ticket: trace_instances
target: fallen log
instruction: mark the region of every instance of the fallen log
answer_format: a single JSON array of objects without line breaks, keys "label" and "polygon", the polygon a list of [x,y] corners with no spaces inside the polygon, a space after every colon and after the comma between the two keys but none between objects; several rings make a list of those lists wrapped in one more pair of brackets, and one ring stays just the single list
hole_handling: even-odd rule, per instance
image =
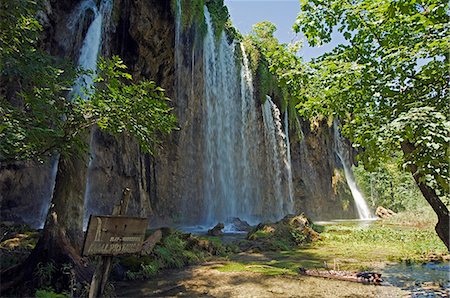
[{"label": "fallen log", "polygon": [[355,272],[335,270],[325,270],[307,269],[300,267],[299,272],[300,274],[309,276],[326,278],[345,281],[356,282],[365,284],[369,284],[380,285],[382,281],[383,281],[381,277],[382,273],[371,272],[365,271],[367,272]]}]

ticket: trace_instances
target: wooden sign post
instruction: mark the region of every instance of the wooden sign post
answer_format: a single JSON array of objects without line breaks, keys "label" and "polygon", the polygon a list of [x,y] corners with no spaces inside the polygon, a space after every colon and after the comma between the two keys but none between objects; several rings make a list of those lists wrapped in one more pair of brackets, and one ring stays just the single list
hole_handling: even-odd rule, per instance
[{"label": "wooden sign post", "polygon": [[148,223],[148,218],[128,217],[123,216],[127,210],[131,193],[129,188],[124,188],[123,197],[119,205],[114,206],[113,212],[113,216],[90,216],[88,227],[85,238],[82,255],[86,256],[99,255],[101,258],[96,268],[90,285],[89,298],[99,297],[103,294],[111,269],[112,257],[116,255],[137,253],[141,252],[146,230]]}]

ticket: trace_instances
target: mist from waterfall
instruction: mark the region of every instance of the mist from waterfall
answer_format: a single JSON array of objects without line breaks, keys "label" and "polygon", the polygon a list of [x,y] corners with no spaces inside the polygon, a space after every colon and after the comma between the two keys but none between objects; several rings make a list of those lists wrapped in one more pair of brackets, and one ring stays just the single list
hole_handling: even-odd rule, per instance
[{"label": "mist from waterfall", "polygon": [[333,124],[335,147],[335,152],[338,157],[343,165],[345,177],[348,185],[350,189],[356,206],[359,218],[365,220],[369,219],[373,219],[374,217],[369,208],[366,201],[358,187],[354,178],[350,160],[349,152],[344,146],[344,140],[340,132],[338,122],[335,120]]}]

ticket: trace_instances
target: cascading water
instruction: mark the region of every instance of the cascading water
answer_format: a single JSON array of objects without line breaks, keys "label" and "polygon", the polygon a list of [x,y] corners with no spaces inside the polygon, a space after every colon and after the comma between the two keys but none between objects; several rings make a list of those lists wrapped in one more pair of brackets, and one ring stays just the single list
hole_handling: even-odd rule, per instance
[{"label": "cascading water", "polygon": [[[239,50],[236,43],[229,44],[225,32],[217,39],[214,33],[210,15],[205,6],[205,19],[208,30],[204,40],[205,114],[205,166],[204,199],[206,208],[205,221],[209,224],[235,217],[252,222],[269,219],[279,219],[293,210],[293,203],[286,182],[289,176],[287,172],[289,161],[287,157],[285,138],[282,128],[279,112],[275,105],[268,105],[266,129],[262,129],[261,120],[263,116],[254,95],[252,75],[245,50],[241,44],[242,64],[236,57]],[[270,150],[265,150],[269,139],[273,140]]]},{"label": "cascading water", "polygon": [[256,181],[257,179],[258,181],[255,164],[257,148],[257,140],[254,138],[261,136],[257,123],[258,123],[258,118],[256,106],[256,102],[254,96],[253,79],[247,55],[242,43],[240,47],[242,54],[243,64],[242,62],[240,76],[241,80],[240,84],[241,100],[241,120],[240,135],[242,148],[241,152],[242,177],[240,177],[241,182],[247,177],[251,177],[251,181],[242,185],[242,195],[241,202],[243,209],[248,212],[254,208],[255,202],[258,198],[261,198],[260,189]]},{"label": "cascading water", "polygon": [[[80,15],[84,15],[87,10],[91,10],[94,14],[94,18],[89,27],[83,41],[78,60],[78,66],[85,71],[96,73],[98,55],[102,41],[102,32],[103,18],[107,15],[111,13],[112,5],[111,1],[107,0],[103,0],[100,5],[100,11],[96,8],[95,3],[91,0],[87,0],[82,2],[72,15],[69,23],[69,27],[73,28],[77,27],[73,25],[77,20],[73,18],[84,19],[84,17],[81,18]],[[88,88],[93,84],[92,74],[87,74],[79,77],[76,82],[72,92],[84,98],[85,96],[83,89]]]},{"label": "cascading water", "polygon": [[[97,69],[97,64],[99,53],[101,50],[102,40],[105,30],[105,26],[108,22],[112,11],[112,0],[102,0],[98,10],[93,0],[82,1],[72,14],[68,24],[69,29],[80,28],[80,24],[77,24],[78,21],[84,20],[84,16],[89,9],[94,13],[94,18],[89,26],[83,41],[78,60],[78,66],[83,70],[90,73],[80,76],[73,87],[72,96],[77,95],[86,100],[86,95],[84,91],[89,89],[93,84],[93,76]],[[89,206],[90,182],[90,174],[95,155],[93,150],[94,144],[94,140],[93,135],[91,135],[90,146],[88,170],[86,182],[85,195],[85,206]],[[87,224],[87,218],[86,216],[84,226]]]},{"label": "cascading water", "polygon": [[[288,213],[293,213],[293,202],[289,187],[288,187],[287,191],[283,184],[283,180],[289,180],[289,173],[290,163],[288,160],[285,139],[286,137],[283,132],[281,123],[280,112],[277,106],[273,102],[269,95],[267,96],[263,108],[263,116],[265,131],[265,137],[267,144],[267,158],[269,162],[269,168],[271,173],[272,181],[274,188],[274,193],[275,199],[278,204],[277,208],[274,211],[274,215],[279,218]],[[283,178],[283,174],[286,176]]]},{"label": "cascading water", "polygon": [[210,15],[205,6],[205,19],[208,31],[204,41],[206,116],[206,175],[205,196],[207,209],[206,220],[211,223],[217,220],[225,220],[231,216],[242,216],[238,212],[239,201],[237,192],[241,184],[236,180],[237,152],[238,123],[237,105],[234,101],[238,98],[239,94],[237,78],[237,72],[234,55],[234,49],[227,42],[225,35],[221,35],[217,48]]},{"label": "cascading water", "polygon": [[333,124],[334,131],[335,151],[343,166],[346,179],[348,185],[351,191],[357,210],[359,218],[366,220],[374,218],[362,194],[358,188],[351,169],[351,165],[349,161],[350,160],[348,150],[345,150],[343,139],[339,129],[336,119]]},{"label": "cascading water", "polygon": [[284,120],[286,144],[286,149],[287,157],[285,161],[285,165],[288,175],[288,179],[289,201],[289,206],[288,208],[290,213],[293,213],[294,209],[294,199],[293,182],[292,173],[291,152],[290,146],[289,131],[289,117],[288,110],[287,107],[285,112],[284,119]]}]

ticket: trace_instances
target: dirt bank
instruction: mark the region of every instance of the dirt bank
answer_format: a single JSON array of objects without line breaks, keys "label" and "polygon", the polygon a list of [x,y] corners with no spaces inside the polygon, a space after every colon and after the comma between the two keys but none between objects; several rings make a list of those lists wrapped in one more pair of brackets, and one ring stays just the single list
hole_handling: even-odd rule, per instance
[{"label": "dirt bank", "polygon": [[403,297],[409,294],[395,287],[365,285],[361,284],[295,275],[270,275],[252,272],[222,272],[218,270],[225,262],[211,262],[200,266],[191,267],[181,270],[172,270],[166,271],[149,281],[120,282],[115,285],[118,297],[169,297],[173,296],[196,297],[316,297]]}]

